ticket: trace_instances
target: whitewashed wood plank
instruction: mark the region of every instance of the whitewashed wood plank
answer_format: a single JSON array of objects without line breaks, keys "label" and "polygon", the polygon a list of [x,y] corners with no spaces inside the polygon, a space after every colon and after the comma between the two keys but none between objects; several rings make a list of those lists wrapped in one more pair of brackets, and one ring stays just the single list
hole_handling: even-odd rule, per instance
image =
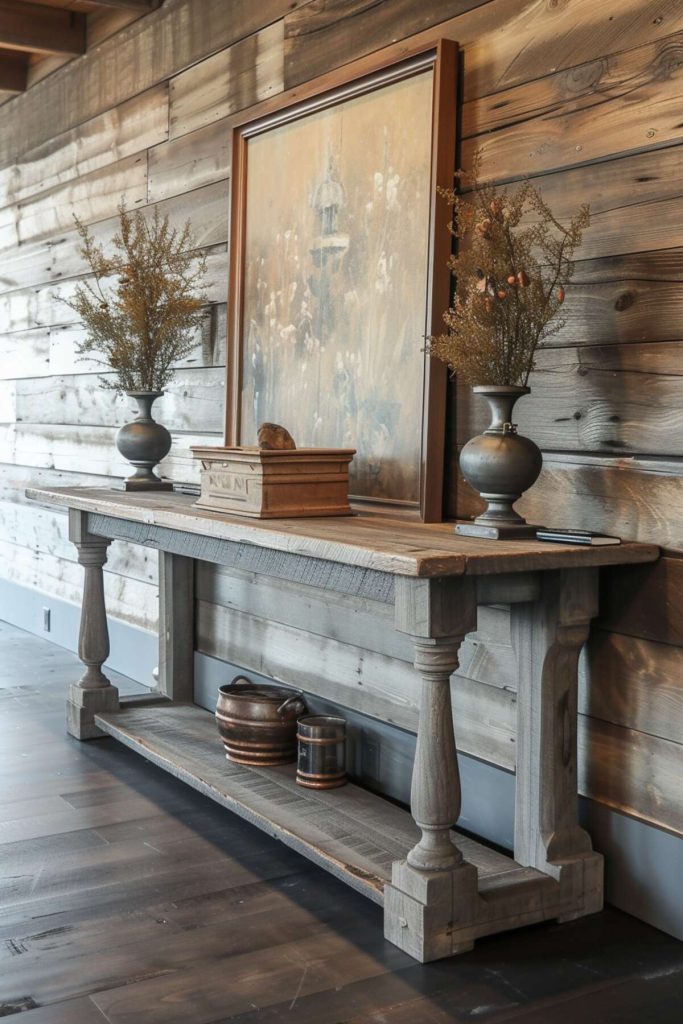
[{"label": "whitewashed wood plank", "polygon": [[231,131],[226,121],[222,120],[150,149],[149,153],[148,202],[158,202],[229,177],[231,169]]},{"label": "whitewashed wood plank", "polygon": [[88,223],[114,216],[118,206],[123,198],[129,210],[145,204],[147,195],[147,160],[145,154],[131,156],[112,165],[70,181],[50,191],[0,211],[0,249],[7,249],[22,243],[36,241],[71,227],[75,216]]},{"label": "whitewashed wood plank", "polygon": [[[40,426],[18,424],[0,427],[0,461],[44,468],[52,468],[120,478],[130,475],[130,466],[119,454],[114,445],[115,429],[110,427]],[[220,438],[211,434],[172,434],[173,444],[168,457],[159,465],[162,475],[175,481],[199,483],[199,472],[190,450],[191,445],[218,443]]]},{"label": "whitewashed wood plank", "polygon": [[173,78],[170,83],[170,126],[172,138],[184,135],[277,93],[283,90],[284,52],[284,22],[278,21],[236,44],[209,57]]},{"label": "whitewashed wood plank", "polygon": [[168,83],[163,83],[48,141],[21,156],[15,164],[0,171],[0,207],[25,201],[74,179],[83,177],[163,142],[168,137]]},{"label": "whitewashed wood plank", "polygon": [[[225,249],[229,235],[229,181],[224,179],[182,194],[145,208],[141,206],[142,211],[148,215],[153,212],[153,206],[157,206],[162,217],[168,215],[172,226],[181,227],[189,219],[197,250],[210,250],[217,255]],[[79,252],[80,240],[75,230],[62,231],[53,244],[54,278],[66,278],[84,274],[85,267]],[[91,233],[97,242],[106,246],[118,229],[118,217],[110,217],[91,226]],[[225,274],[216,272],[215,283],[219,291],[208,296],[213,301],[225,301],[227,293],[227,257],[224,264]]]},{"label": "whitewashed wood plank", "polygon": [[[0,539],[0,575],[17,584],[80,606],[83,586],[83,570],[80,565],[42,552],[31,551]],[[108,614],[144,629],[155,630],[157,626],[157,616],[158,588],[154,585],[115,573],[104,571],[105,596]]]},{"label": "whitewashed wood plank", "polygon": [[25,495],[26,487],[34,486],[57,487],[61,486],[108,487],[120,486],[120,479],[90,474],[83,472],[69,472],[48,468],[38,468],[0,462],[0,500],[8,500],[29,506],[33,504]]},{"label": "whitewashed wood plank", "polygon": [[[0,499],[0,538],[20,548],[72,562],[77,562],[77,550],[68,537],[67,514],[58,510],[47,510],[32,503],[28,505],[17,501]],[[158,581],[158,557],[156,552],[139,545],[131,545],[121,540],[109,546],[106,567],[107,571],[156,585]]]},{"label": "whitewashed wood plank", "polygon": [[[48,424],[119,427],[135,418],[137,414],[136,401],[99,386],[99,379],[112,380],[112,373],[48,376],[0,382],[0,422],[16,421],[26,424]],[[223,428],[225,391],[224,370],[220,368],[184,369],[178,370],[162,397],[155,402],[153,416],[170,430],[220,434]],[[12,410],[16,414],[8,420],[7,416]]]},{"label": "whitewashed wood plank", "polygon": [[16,382],[11,380],[0,380],[0,424],[7,424],[15,422],[17,417],[16,400]]}]

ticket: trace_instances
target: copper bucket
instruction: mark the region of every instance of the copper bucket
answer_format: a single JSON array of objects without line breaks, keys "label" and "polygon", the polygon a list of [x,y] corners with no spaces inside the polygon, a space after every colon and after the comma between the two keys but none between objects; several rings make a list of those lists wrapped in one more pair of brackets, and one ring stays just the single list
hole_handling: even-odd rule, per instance
[{"label": "copper bucket", "polygon": [[230,683],[220,687],[216,711],[216,721],[229,760],[246,765],[275,765],[295,762],[297,755],[296,742],[297,720],[306,710],[304,699],[300,692],[274,686],[257,684],[242,676],[238,676]]}]

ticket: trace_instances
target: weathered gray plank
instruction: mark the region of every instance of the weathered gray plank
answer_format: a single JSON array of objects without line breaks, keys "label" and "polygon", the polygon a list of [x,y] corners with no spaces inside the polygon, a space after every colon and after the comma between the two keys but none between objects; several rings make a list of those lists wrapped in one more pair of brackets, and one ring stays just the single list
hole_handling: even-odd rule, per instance
[{"label": "weathered gray plank", "polygon": [[[18,585],[51,595],[57,599],[80,605],[83,588],[83,570],[80,565],[46,553],[21,547],[0,538],[0,572]],[[105,596],[108,614],[143,629],[156,630],[158,618],[158,589],[156,585],[116,573],[104,571]]]},{"label": "weathered gray plank", "polygon": [[72,180],[92,173],[163,142],[168,137],[168,85],[164,83],[151,89],[60,135],[49,139],[35,149],[23,154],[16,164],[0,171],[0,208],[20,202]]},{"label": "weathered gray plank", "polygon": [[189,68],[170,80],[170,135],[175,138],[214,122],[283,90],[284,50],[284,25],[280,20]]},{"label": "weathered gray plank", "polygon": [[226,122],[222,120],[156,147],[149,150],[148,202],[155,203],[229,177],[231,168],[231,133]]},{"label": "weathered gray plank", "polygon": [[[94,427],[82,428],[72,425],[35,425],[18,423],[13,425],[0,426],[0,461],[20,463],[27,466],[62,469],[67,471],[123,477],[129,475],[130,466],[117,451],[114,443],[116,431],[113,427]],[[216,443],[219,439],[216,435],[175,433],[170,453],[160,465],[160,472],[173,480],[185,482],[198,482],[197,460],[193,459],[189,446]]]},{"label": "weathered gray plank", "polygon": [[[0,382],[0,422],[7,422],[6,413],[13,408],[15,421],[26,424],[56,424],[89,427],[118,427],[135,418],[137,410],[134,400],[99,386],[99,376],[83,373],[78,375],[56,375]],[[161,398],[155,403],[154,416],[170,430],[198,433],[222,433],[224,417],[225,385],[223,368],[180,368]],[[111,379],[111,374],[103,373],[103,379]]]},{"label": "weathered gray plank", "polygon": [[[515,407],[515,419],[521,432],[531,437],[542,449],[675,456],[683,456],[683,342],[618,345],[569,349],[545,348],[538,353],[535,370],[528,381],[533,392]],[[487,403],[464,386],[459,389],[457,406],[459,422],[458,444],[487,428],[490,418]]]},{"label": "weathered gray plank", "polygon": [[[197,646],[202,652],[315,694],[333,702],[413,732],[417,730],[421,680],[410,663],[360,647],[209,603],[199,600],[197,621]],[[486,686],[458,674],[452,684],[453,717],[458,747],[461,751],[513,770],[515,761],[514,722],[516,699],[513,693],[494,686]]]},{"label": "weathered gray plank", "polygon": [[[33,503],[27,505],[14,500],[14,494],[10,500],[0,500],[0,538],[37,555],[46,554],[57,560],[76,562],[77,557],[76,547],[68,540],[67,517],[58,509],[49,510],[38,507]],[[110,546],[105,571],[155,585],[158,581],[157,558],[154,552],[142,546],[119,542]]]},{"label": "weathered gray plank", "polygon": [[[323,602],[318,588],[265,577],[232,568],[227,570],[205,563],[198,563],[196,596],[199,600],[252,615],[259,619],[278,623],[410,663],[415,659],[412,641],[394,628],[393,609],[384,603],[328,591]],[[477,631],[465,640],[460,651],[461,674],[473,680],[487,683],[514,691],[516,687],[510,648],[509,614],[505,610],[481,606],[479,610]]]},{"label": "weathered gray plank", "polygon": [[263,0],[257,5],[247,0],[232,0],[230,17],[226,17],[224,0],[167,0],[160,9],[134,23],[104,42],[88,60],[72,62],[18,98],[12,110],[3,109],[0,113],[0,167],[8,164],[18,156],[54,136],[111,108],[161,82],[208,55],[229,46],[280,18],[292,5],[292,0]]},{"label": "weathered gray plank", "polygon": [[147,156],[135,154],[110,166],[106,166],[60,185],[51,190],[0,211],[0,249],[8,249],[25,242],[33,242],[72,227],[74,215],[87,223],[114,216],[122,198],[131,210],[145,204],[147,196]]},{"label": "weathered gray plank", "polygon": [[[683,549],[683,506],[680,499],[683,475],[680,462],[632,457],[620,458],[546,452],[540,478],[515,506],[531,522],[613,533],[626,539],[653,542],[665,548]],[[463,519],[477,514],[484,508],[481,500],[459,475],[454,456],[451,468],[451,478],[457,481],[457,515]]]}]

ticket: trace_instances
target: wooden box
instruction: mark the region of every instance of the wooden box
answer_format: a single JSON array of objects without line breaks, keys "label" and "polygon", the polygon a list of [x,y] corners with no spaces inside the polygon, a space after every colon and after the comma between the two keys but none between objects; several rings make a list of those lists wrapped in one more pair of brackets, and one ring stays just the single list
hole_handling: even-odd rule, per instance
[{"label": "wooden box", "polygon": [[290,450],[267,450],[254,447],[197,447],[192,448],[194,456],[201,460],[201,493],[196,505],[204,509],[257,518],[289,518],[351,515],[348,495],[349,465],[355,453],[353,449],[329,449],[317,448]]}]

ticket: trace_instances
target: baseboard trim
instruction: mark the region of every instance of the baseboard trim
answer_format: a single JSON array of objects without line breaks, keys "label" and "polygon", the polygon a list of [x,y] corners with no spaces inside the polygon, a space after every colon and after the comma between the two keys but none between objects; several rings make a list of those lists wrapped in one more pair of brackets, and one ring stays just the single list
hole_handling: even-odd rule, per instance
[{"label": "baseboard trim", "polygon": [[[0,578],[0,619],[77,654],[80,619],[80,607],[46,593],[19,585],[9,580]],[[108,616],[111,652],[105,666],[145,686],[156,685],[152,674],[158,663],[158,640],[156,634]],[[43,630],[43,611],[47,607],[50,612],[50,631]]]}]

